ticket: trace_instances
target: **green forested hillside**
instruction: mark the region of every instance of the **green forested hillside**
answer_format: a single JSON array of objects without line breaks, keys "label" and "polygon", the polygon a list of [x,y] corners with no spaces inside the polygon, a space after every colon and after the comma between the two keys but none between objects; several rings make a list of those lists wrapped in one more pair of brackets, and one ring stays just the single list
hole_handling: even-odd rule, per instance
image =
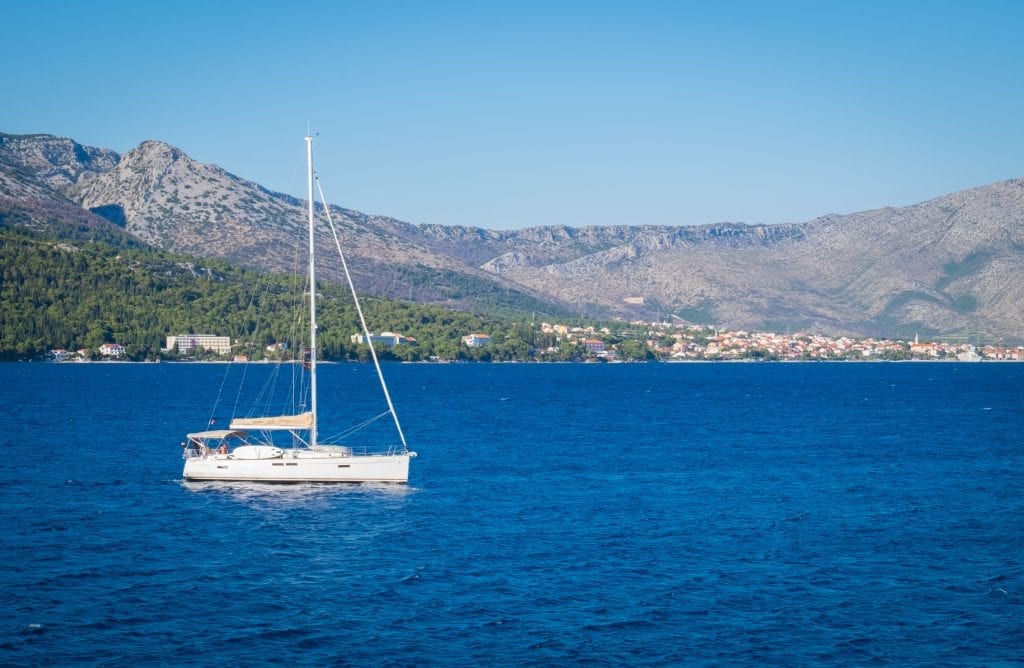
[{"label": "green forested hillside", "polygon": [[[305,319],[304,277],[257,274],[218,261],[190,259],[140,247],[118,247],[109,243],[58,239],[18,228],[0,227],[0,357],[7,359],[42,358],[49,349],[95,349],[105,342],[123,343],[132,359],[157,358],[168,334],[199,333],[229,336],[238,343],[236,351],[260,357],[269,343],[288,341],[292,351],[300,350]],[[424,359],[436,355],[446,359],[480,355],[459,345],[461,336],[484,329],[504,343],[487,351],[489,358],[517,359],[529,353],[528,333],[511,325],[441,308],[380,299],[367,299],[364,308],[372,331],[392,330],[417,339],[418,346],[399,346],[385,355],[406,359]],[[358,320],[346,287],[321,283],[318,314],[321,355],[328,359],[358,359],[368,355],[366,348],[350,343],[350,336],[358,331]]]}]

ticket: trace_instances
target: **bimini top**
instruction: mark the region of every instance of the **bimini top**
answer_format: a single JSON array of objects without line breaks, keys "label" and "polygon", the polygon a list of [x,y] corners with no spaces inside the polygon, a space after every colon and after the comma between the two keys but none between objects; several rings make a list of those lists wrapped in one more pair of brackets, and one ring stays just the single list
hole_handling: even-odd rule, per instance
[{"label": "bimini top", "polygon": [[187,438],[191,440],[219,439],[223,439],[234,436],[241,438],[245,438],[249,435],[245,431],[237,430],[212,430],[187,434]]},{"label": "bimini top", "polygon": [[230,425],[232,430],[243,429],[266,431],[281,430],[310,430],[313,426],[313,412],[306,412],[298,415],[262,417],[239,418],[233,419]]}]

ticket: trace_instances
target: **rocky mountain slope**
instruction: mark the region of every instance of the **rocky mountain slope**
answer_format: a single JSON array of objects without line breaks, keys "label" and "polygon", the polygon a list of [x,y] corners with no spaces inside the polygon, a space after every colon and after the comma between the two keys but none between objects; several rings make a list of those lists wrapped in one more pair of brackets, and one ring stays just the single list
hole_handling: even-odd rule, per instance
[{"label": "rocky mountain slope", "polygon": [[94,174],[113,168],[120,157],[112,151],[85,147],[71,140],[44,135],[13,136],[0,133],[0,223],[14,224],[66,234],[74,230],[96,231],[101,236],[120,233],[108,221],[61,194],[88,174]]},{"label": "rocky mountain slope", "polygon": [[[361,285],[376,293],[477,309],[504,299],[543,311],[668,318],[740,328],[809,329],[829,333],[981,337],[1020,341],[1024,335],[1024,178],[946,195],[914,206],[828,216],[800,224],[757,226],[730,223],[694,227],[636,226],[581,227],[549,226],[510,231],[414,224],[339,208],[332,210],[346,252]],[[283,271],[301,271],[304,204],[294,197],[272,192],[212,165],[198,163],[174,147],[152,140],[123,155],[46,135],[0,135],[0,205],[26,207],[43,200],[78,209],[80,217],[98,214],[142,240],[165,249],[227,259],[248,266]],[[319,242],[326,253],[333,244],[325,231]]]},{"label": "rocky mountain slope", "polygon": [[[271,191],[217,167],[195,161],[178,149],[161,142],[147,141],[123,155],[79,145],[71,140],[44,135],[0,135],[0,207],[37,211],[41,207],[74,207],[81,216],[104,219],[144,242],[169,251],[226,259],[238,265],[265,270],[304,273],[307,238],[305,202],[294,197]],[[347,259],[360,289],[383,295],[462,308],[486,307],[530,309],[550,313],[566,313],[566,305],[523,286],[517,286],[463,261],[389,234],[394,221],[332,206],[332,213]],[[330,232],[322,228],[318,238],[318,252],[325,258],[337,256]],[[343,280],[338,262],[324,264],[321,276],[339,281]],[[300,159],[296,169],[305,169]]]},{"label": "rocky mountain slope", "polygon": [[789,328],[861,333],[991,335],[1021,337],[1024,325],[1024,178],[952,194],[914,206],[819,218],[804,224],[766,227],[716,226],[683,229],[639,228],[623,243],[563,261],[516,251],[491,259],[484,267],[568,301],[595,299],[610,307],[616,302],[639,302],[689,320],[713,321],[736,327]]}]

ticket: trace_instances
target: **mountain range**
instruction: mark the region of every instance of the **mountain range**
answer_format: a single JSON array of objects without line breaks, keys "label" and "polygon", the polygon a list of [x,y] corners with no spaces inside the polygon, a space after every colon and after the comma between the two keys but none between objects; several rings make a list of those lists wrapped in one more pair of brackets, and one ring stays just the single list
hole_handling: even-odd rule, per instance
[{"label": "mountain range", "polygon": [[[667,319],[739,329],[806,330],[831,334],[940,337],[1017,342],[1024,338],[1024,179],[1014,179],[950,194],[910,206],[820,217],[807,222],[772,225],[725,223],[695,226],[544,226],[502,231],[471,227],[415,224],[332,206],[332,215],[358,286],[367,292],[465,309],[514,308],[548,314]],[[0,219],[42,228],[55,223],[121,231],[143,243],[174,252],[221,258],[249,268],[302,273],[305,202],[193,159],[165,142],[147,141],[124,154],[49,135],[0,135]],[[317,244],[331,253],[334,241],[323,231]]]}]

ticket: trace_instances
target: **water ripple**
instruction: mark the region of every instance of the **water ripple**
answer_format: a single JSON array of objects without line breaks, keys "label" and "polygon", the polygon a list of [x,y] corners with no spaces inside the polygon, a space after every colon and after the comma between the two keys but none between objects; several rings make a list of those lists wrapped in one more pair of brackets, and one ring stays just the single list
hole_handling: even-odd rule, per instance
[{"label": "water ripple", "polygon": [[[1024,365],[786,365],[401,365],[394,391],[408,435],[419,451],[409,486],[182,482],[177,445],[202,410],[181,397],[181,387],[208,387],[213,365],[0,365],[0,404],[50,406],[49,417],[27,427],[9,410],[0,425],[7,451],[33,441],[53,443],[45,458],[27,458],[0,472],[5,531],[0,546],[0,665],[288,664],[369,665],[814,665],[819,664],[1020,665],[1024,607],[1024,533],[1024,416],[1018,408]],[[120,442],[136,433],[130,456],[115,456],[91,444]],[[327,410],[363,400],[355,387],[324,400]],[[324,381],[350,382],[351,368],[339,364],[326,369]],[[95,412],[81,409],[84,396],[95,398]]]}]

